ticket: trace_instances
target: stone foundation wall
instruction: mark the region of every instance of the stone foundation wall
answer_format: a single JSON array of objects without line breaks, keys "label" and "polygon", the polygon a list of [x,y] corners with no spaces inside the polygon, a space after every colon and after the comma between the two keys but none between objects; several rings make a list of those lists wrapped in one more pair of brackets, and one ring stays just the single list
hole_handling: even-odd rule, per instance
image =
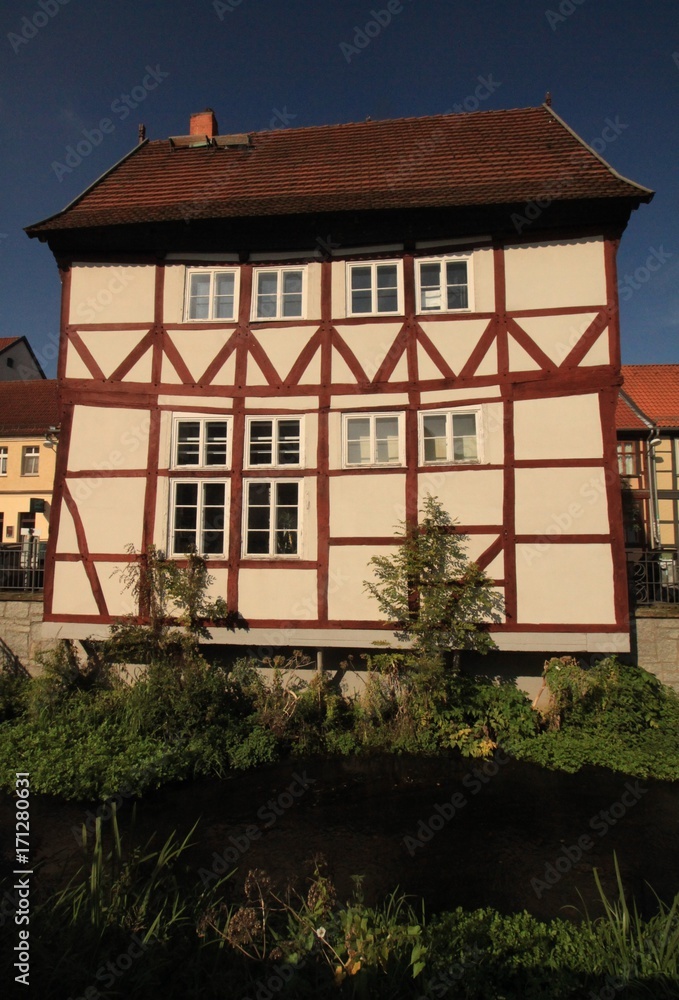
[{"label": "stone foundation wall", "polygon": [[659,608],[649,608],[647,613],[640,612],[633,621],[632,642],[632,654],[639,665],[655,675],[665,684],[679,691],[679,607],[671,617],[660,616]]},{"label": "stone foundation wall", "polygon": [[18,661],[33,674],[38,673],[40,669],[36,656],[39,652],[55,645],[55,640],[42,640],[42,627],[43,601],[28,595],[22,595],[10,600],[0,600],[0,661]]}]

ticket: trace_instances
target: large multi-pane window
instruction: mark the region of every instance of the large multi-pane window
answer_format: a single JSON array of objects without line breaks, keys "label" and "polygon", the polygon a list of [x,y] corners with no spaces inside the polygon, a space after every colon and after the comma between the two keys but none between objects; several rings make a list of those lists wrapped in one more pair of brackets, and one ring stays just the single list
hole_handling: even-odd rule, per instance
[{"label": "large multi-pane window", "polygon": [[253,318],[258,320],[275,319],[302,318],[304,307],[304,283],[305,269],[297,267],[254,269]]},{"label": "large multi-pane window", "polygon": [[418,260],[417,265],[418,286],[417,290],[418,312],[425,312],[466,310],[470,308],[469,281],[469,263],[468,259],[450,258],[443,258],[434,260]]},{"label": "large multi-pane window", "polygon": [[301,485],[299,481],[287,480],[259,480],[248,480],[244,484],[244,554],[252,556],[298,556],[300,549],[300,501]]},{"label": "large multi-pane window", "polygon": [[437,463],[477,462],[480,458],[478,412],[425,412],[420,414],[421,457],[424,464]]},{"label": "large multi-pane window", "polygon": [[21,476],[37,476],[39,472],[39,446],[26,446],[22,448],[22,457]]},{"label": "large multi-pane window", "polygon": [[215,481],[194,481],[173,481],[172,486],[172,510],[171,551],[173,555],[182,555],[194,550],[203,555],[223,555],[225,551],[226,501],[226,483]]},{"label": "large multi-pane window", "polygon": [[237,269],[201,269],[187,271],[186,319],[191,320],[234,320],[236,317]]},{"label": "large multi-pane window", "polygon": [[247,423],[246,463],[248,467],[279,467],[298,466],[302,464],[301,418],[275,417],[271,418],[249,417]]},{"label": "large multi-pane window", "polygon": [[363,466],[399,465],[403,464],[403,415],[396,413],[360,414],[344,415],[344,463],[346,467]]},{"label": "large multi-pane window", "polygon": [[402,272],[400,262],[383,262],[352,263],[348,265],[348,313],[352,316],[388,314],[397,314],[402,312]]},{"label": "large multi-pane window", "polygon": [[173,463],[175,467],[223,467],[227,466],[228,429],[229,421],[225,419],[202,418],[176,419],[175,426],[175,433]]}]

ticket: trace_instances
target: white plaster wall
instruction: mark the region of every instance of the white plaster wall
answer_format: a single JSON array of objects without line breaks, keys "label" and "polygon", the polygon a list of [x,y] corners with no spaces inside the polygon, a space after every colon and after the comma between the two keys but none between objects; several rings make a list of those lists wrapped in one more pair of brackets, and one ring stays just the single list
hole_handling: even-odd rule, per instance
[{"label": "white plaster wall", "polygon": [[[247,619],[272,619],[284,622],[301,619],[313,620],[317,618],[317,575],[315,570],[289,569],[267,569],[264,562],[261,569],[241,569],[239,576],[239,595],[238,610]],[[244,640],[248,639],[243,632]]]},{"label": "white plaster wall", "polygon": [[[107,379],[118,367],[148,333],[148,326],[140,326],[136,329],[130,330],[97,331],[87,330],[80,332],[81,338]],[[150,376],[152,348],[149,344],[144,354],[136,363],[124,380],[129,381],[142,367],[147,380]],[[73,356],[76,352],[71,344],[69,352],[71,356],[71,371],[77,362]]]},{"label": "white plaster wall", "polygon": [[474,310],[478,312],[495,312],[495,306],[493,252],[491,248],[481,248],[472,253],[472,263],[474,287]]},{"label": "white plaster wall", "polygon": [[372,579],[373,574],[368,562],[372,556],[389,556],[393,554],[393,546],[335,546],[330,548],[328,612],[331,620],[375,621],[382,618],[377,603],[364,589],[364,581]]},{"label": "white plaster wall", "polygon": [[330,478],[330,537],[348,537],[389,536],[396,533],[396,525],[405,518],[405,475],[401,473],[372,475],[366,474]]},{"label": "white plaster wall", "polygon": [[604,304],[606,300],[603,239],[591,237],[577,240],[537,243],[506,247],[505,256],[507,309],[514,310],[583,305]]},{"label": "white plaster wall", "polygon": [[516,533],[550,536],[569,534],[606,534],[610,531],[609,524],[604,469],[586,468],[567,468],[519,469],[515,470],[516,494]]},{"label": "white plaster wall", "polygon": [[517,546],[516,580],[517,584],[518,621],[533,624],[611,624],[615,623],[612,556],[610,546],[603,544],[573,544],[545,544],[540,550],[535,546],[521,544]]},{"label": "white plaster wall", "polygon": [[54,571],[53,614],[88,615],[98,615],[98,610],[83,564],[74,562],[55,562]]},{"label": "white plaster wall", "polygon": [[[517,317],[518,324],[553,362],[560,365],[580,341],[583,335],[596,317],[597,313],[589,311],[581,313],[535,317]],[[602,357],[600,345],[603,337],[606,344],[605,332],[596,342],[592,351],[598,358]],[[510,357],[513,352],[524,352],[510,335]],[[609,363],[607,344],[603,356],[597,363]],[[534,363],[536,368],[540,366]]]},{"label": "white plaster wall", "polygon": [[426,494],[430,493],[438,498],[454,520],[462,524],[489,524],[502,525],[503,489],[503,474],[501,470],[463,469],[448,472],[436,471],[432,470],[419,476],[419,507],[422,507]]},{"label": "white plaster wall", "polygon": [[148,410],[107,407],[94,407],[78,405],[74,410],[73,423],[69,453],[69,471],[100,469],[146,469],[150,418]]},{"label": "white plaster wall", "polygon": [[281,379],[285,380],[297,359],[317,331],[313,326],[299,327],[292,325],[290,327],[269,329],[258,327],[253,331],[253,338],[259,342],[268,358],[273,365]]},{"label": "white plaster wall", "polygon": [[603,458],[603,446],[599,400],[595,394],[538,399],[520,400],[515,403],[515,455],[518,459]]},{"label": "white plaster wall", "polygon": [[337,331],[360,363],[369,380],[374,378],[393,344],[402,326],[402,321],[395,322],[371,323],[364,325],[344,325],[336,324]]},{"label": "white plaster wall", "polygon": [[141,544],[144,496],[146,485],[146,477],[128,478],[99,479],[89,497],[76,502],[85,531],[89,552],[123,553],[131,543],[138,550]]},{"label": "white plaster wall", "polygon": [[152,322],[154,317],[155,267],[151,265],[133,265],[74,263],[72,268],[69,322],[76,326],[91,323],[127,323]]},{"label": "white plaster wall", "polygon": [[358,411],[358,407],[363,412],[371,412],[375,409],[382,410],[391,408],[395,411],[404,409],[408,403],[408,394],[403,392],[390,392],[386,393],[375,393],[355,395],[333,395],[331,401],[332,409]]},{"label": "white plaster wall", "polygon": [[341,319],[346,317],[346,265],[344,261],[333,261],[331,265],[331,293],[332,297],[331,306],[331,314],[334,319]]},{"label": "white plaster wall", "polygon": [[95,565],[108,610],[111,615],[120,616],[139,613],[135,604],[131,590],[125,590],[122,575],[130,564],[126,563],[96,562]]},{"label": "white plaster wall", "polygon": [[166,264],[164,270],[163,317],[165,324],[175,324],[183,322],[186,266],[176,264],[172,265]]},{"label": "white plaster wall", "polygon": [[[419,322],[423,330],[456,374],[459,374],[470,357],[488,326],[488,319],[470,319],[434,322],[423,319]],[[490,361],[496,359],[496,349],[492,350],[490,357],[481,364],[478,374],[494,373],[498,366]]]},{"label": "white plaster wall", "polygon": [[312,320],[321,318],[321,276],[322,266],[320,262],[310,262],[307,266],[307,300],[306,319]]}]

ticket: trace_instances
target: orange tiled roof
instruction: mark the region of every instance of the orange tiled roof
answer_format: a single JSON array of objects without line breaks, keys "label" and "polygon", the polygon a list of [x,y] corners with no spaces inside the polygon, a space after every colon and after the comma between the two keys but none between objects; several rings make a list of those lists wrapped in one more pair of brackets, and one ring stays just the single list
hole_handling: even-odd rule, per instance
[{"label": "orange tiled roof", "polygon": [[0,383],[0,434],[5,435],[43,434],[49,427],[58,423],[58,384],[56,380],[38,379],[40,380],[10,381]]},{"label": "orange tiled roof", "polygon": [[18,342],[21,338],[17,336],[11,337],[0,338],[0,351],[4,350],[10,346]]},{"label": "orange tiled roof", "polygon": [[[650,364],[646,365],[622,365],[624,381],[622,389],[651,422],[660,428],[679,428],[679,364]],[[619,429],[643,429],[647,427],[621,397],[618,403],[616,414],[616,424]]]},{"label": "orange tiled roof", "polygon": [[223,136],[196,148],[200,136],[144,142],[61,212],[26,229],[30,236],[53,230],[146,222],[387,209],[522,204],[543,197],[559,200],[606,198],[648,202],[652,192],[620,176],[588,148],[549,107],[540,107],[256,132],[227,148]]}]

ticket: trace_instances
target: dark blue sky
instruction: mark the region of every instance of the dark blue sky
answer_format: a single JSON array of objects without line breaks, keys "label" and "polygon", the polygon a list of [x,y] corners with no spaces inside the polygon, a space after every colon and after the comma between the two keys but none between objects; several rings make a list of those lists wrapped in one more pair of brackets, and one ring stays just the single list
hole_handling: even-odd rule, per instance
[{"label": "dark blue sky", "polygon": [[[61,209],[136,144],[138,123],[145,122],[149,139],[187,133],[190,113],[212,105],[222,133],[440,113],[462,106],[473,110],[481,77],[490,93],[478,106],[481,110],[539,105],[551,90],[554,110],[622,174],[657,191],[653,202],[634,213],[622,242],[619,258],[623,360],[630,363],[679,361],[679,2],[672,0],[522,0],[517,2],[434,0],[223,0],[5,0],[0,11],[0,121],[2,205],[0,212],[0,290],[3,309],[0,336],[26,334],[50,376],[55,375],[54,344],[59,318],[59,281],[49,248],[26,237],[22,228]],[[107,117],[112,126],[80,164],[66,155]],[[393,15],[374,38],[356,36],[388,3]],[[655,270],[645,268],[650,256]]]}]

